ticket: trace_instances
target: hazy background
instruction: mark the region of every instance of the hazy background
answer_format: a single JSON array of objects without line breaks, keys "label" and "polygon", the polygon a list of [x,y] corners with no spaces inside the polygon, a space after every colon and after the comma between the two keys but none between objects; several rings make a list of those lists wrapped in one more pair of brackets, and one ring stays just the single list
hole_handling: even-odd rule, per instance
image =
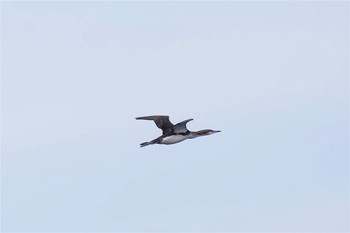
[{"label": "hazy background", "polygon": [[[337,232],[349,230],[348,90],[349,42],[349,3],[345,1],[263,2],[81,2],[20,2],[1,1],[1,36],[2,94],[1,215],[2,231],[124,231],[296,231],[320,231]],[[223,131],[221,133],[169,146],[155,145],[139,149],[139,143],[155,138],[162,132],[150,121],[136,121],[134,117],[153,114],[168,114],[174,123],[190,118],[195,118],[187,126],[192,130],[210,128]]]}]

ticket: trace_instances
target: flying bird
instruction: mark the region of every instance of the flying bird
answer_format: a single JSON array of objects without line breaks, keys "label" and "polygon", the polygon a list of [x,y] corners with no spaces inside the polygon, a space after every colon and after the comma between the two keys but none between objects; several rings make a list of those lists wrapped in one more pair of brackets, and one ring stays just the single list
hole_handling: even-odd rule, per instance
[{"label": "flying bird", "polygon": [[157,144],[173,144],[181,142],[187,139],[192,139],[197,137],[210,135],[216,133],[221,132],[220,130],[216,130],[206,129],[198,131],[189,131],[186,126],[188,122],[194,119],[188,119],[174,125],[169,121],[169,116],[161,115],[154,115],[152,116],[136,117],[135,120],[151,120],[155,122],[156,126],[162,130],[162,135],[155,139],[148,142],[141,143],[140,146],[143,147],[148,145]]}]

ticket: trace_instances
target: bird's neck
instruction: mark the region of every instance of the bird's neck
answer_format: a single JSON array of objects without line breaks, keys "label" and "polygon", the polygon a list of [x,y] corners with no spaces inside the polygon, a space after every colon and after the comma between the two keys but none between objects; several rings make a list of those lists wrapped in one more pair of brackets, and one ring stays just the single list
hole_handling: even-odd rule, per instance
[{"label": "bird's neck", "polygon": [[199,131],[190,131],[189,136],[189,138],[194,138],[202,136],[206,136],[205,135],[201,130]]}]

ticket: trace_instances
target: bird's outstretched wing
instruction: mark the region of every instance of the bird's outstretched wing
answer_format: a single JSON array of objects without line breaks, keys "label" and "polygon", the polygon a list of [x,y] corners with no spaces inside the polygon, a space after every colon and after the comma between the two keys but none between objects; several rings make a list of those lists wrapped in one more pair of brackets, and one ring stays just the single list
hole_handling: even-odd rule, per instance
[{"label": "bird's outstretched wing", "polygon": [[188,119],[183,121],[179,123],[178,123],[174,126],[173,127],[174,133],[177,134],[187,133],[189,131],[186,126],[186,125],[188,122],[194,120],[192,119]]},{"label": "bird's outstretched wing", "polygon": [[168,133],[172,132],[173,128],[174,125],[170,122],[169,117],[170,116],[158,115],[154,115],[152,116],[137,117],[134,119],[141,120],[153,120],[158,128],[162,129],[163,133],[163,135]]}]

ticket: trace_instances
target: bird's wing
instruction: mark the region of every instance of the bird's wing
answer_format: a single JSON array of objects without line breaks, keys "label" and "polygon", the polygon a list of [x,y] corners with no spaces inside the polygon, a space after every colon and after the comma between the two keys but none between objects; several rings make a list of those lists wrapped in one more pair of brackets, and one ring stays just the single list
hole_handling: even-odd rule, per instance
[{"label": "bird's wing", "polygon": [[188,122],[194,120],[192,119],[188,119],[186,120],[176,124],[173,128],[174,132],[174,133],[178,134],[183,133],[187,133],[189,131],[186,126],[186,125]]},{"label": "bird's wing", "polygon": [[169,116],[158,115],[154,115],[152,116],[136,117],[137,120],[153,120],[158,128],[162,129],[163,133],[163,135],[168,133],[171,132],[172,132],[173,128],[174,125],[170,122],[169,117]]}]

